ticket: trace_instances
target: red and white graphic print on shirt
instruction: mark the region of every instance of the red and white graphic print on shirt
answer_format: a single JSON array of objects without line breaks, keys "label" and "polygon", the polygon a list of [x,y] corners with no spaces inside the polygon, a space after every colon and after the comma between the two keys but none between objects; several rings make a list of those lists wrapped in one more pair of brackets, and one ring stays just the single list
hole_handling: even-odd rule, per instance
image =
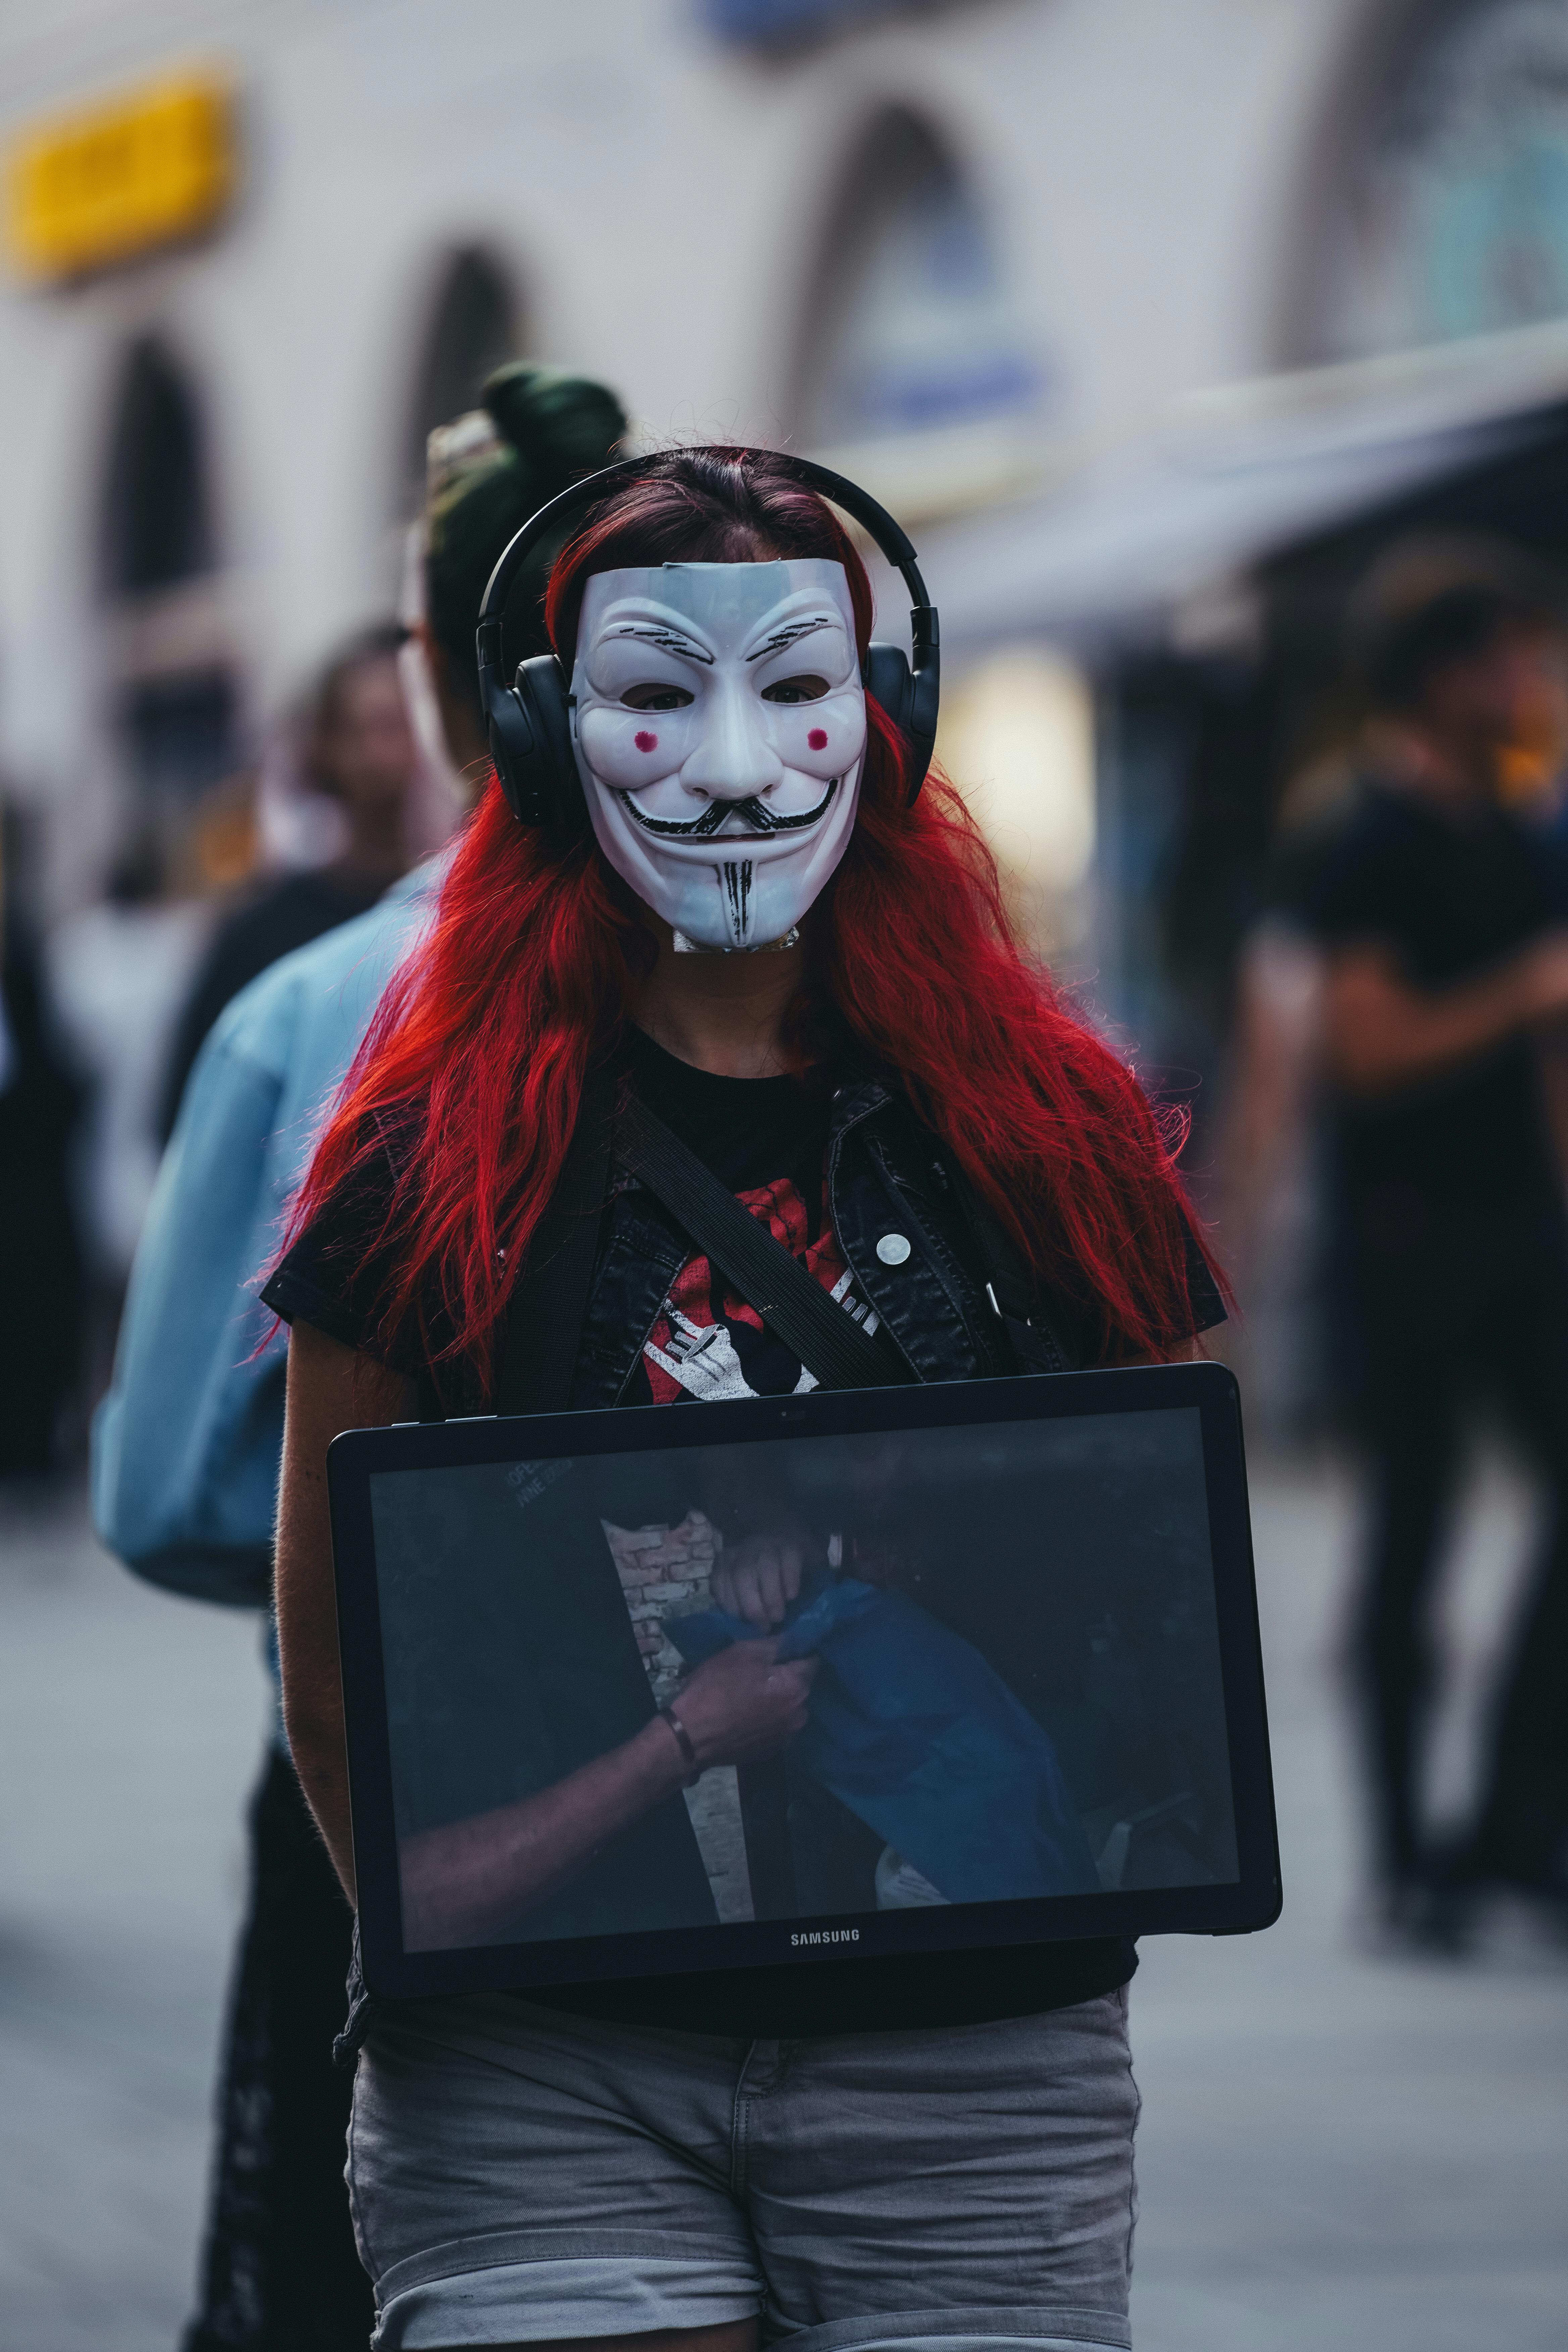
[{"label": "red and white graphic print on shirt", "polygon": [[[749,1304],[732,1291],[715,1298],[711,1264],[704,1254],[689,1259],[676,1278],[644,1345],[644,1360],[653,1402],[663,1404],[687,1397],[712,1402],[756,1395],[806,1392],[818,1384]],[[816,1240],[809,1239],[807,1210],[794,1182],[785,1177],[735,1197],[869,1333],[878,1328],[878,1316],[852,1296],[850,1276],[828,1221]]]}]

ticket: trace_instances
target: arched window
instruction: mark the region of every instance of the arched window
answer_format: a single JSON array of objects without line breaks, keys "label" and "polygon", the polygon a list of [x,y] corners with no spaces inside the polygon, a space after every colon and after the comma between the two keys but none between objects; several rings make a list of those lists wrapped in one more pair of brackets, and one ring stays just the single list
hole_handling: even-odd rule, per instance
[{"label": "arched window", "polygon": [[810,446],[826,448],[1015,420],[1038,412],[1046,389],[1046,371],[1016,296],[988,209],[944,143],[928,124],[903,109],[889,109],[874,121],[859,143],[832,207],[821,263],[807,297],[795,405],[800,436]]},{"label": "arched window", "polygon": [[167,814],[173,839],[182,822],[177,814],[234,772],[239,761],[240,699],[221,586],[219,539],[213,508],[201,405],[191,380],[163,341],[148,335],[132,342],[123,360],[110,418],[100,523],[99,581],[110,626],[105,636],[113,731],[120,762],[142,807]]},{"label": "arched window", "polygon": [[163,346],[153,337],[133,342],[126,357],[111,428],[102,514],[101,579],[110,599],[154,593],[214,569],[216,549],[198,409],[185,376]]},{"label": "arched window", "polygon": [[402,450],[398,498],[405,507],[423,485],[427,434],[476,405],[481,384],[492,370],[519,353],[522,326],[512,284],[500,263],[480,247],[468,247],[453,253],[441,272],[430,308]]},{"label": "arched window", "polygon": [[1314,356],[1339,357],[1427,345],[1568,315],[1568,13],[1558,0],[1448,0],[1420,17],[1374,91],[1331,226],[1315,289]]}]

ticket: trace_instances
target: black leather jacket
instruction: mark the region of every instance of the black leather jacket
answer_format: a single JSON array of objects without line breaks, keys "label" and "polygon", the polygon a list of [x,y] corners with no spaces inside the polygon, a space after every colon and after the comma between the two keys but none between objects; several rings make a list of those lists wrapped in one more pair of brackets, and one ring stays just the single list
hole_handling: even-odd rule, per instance
[{"label": "black leather jacket", "polygon": [[[1003,1242],[947,1167],[936,1140],[919,1125],[904,1099],[879,1077],[849,1078],[833,1095],[827,1167],[827,1207],[858,1296],[869,1303],[919,1383],[1071,1369],[1087,1360],[1077,1318],[1065,1300],[1051,1299],[1020,1277]],[[652,1193],[628,1176],[616,1190],[590,1291],[571,1400],[574,1409],[608,1407],[623,1402],[648,1334],[693,1244],[673,1216]],[[879,1255],[878,1245],[896,1234],[910,1244],[907,1255]]]}]

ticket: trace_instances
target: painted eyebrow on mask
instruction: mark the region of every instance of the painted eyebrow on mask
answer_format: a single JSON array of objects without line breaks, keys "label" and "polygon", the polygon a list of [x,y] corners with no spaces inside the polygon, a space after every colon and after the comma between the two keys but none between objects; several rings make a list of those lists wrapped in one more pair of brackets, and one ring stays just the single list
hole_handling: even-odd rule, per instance
[{"label": "painted eyebrow on mask", "polygon": [[615,626],[606,634],[613,638],[632,638],[647,642],[663,650],[711,666],[714,660],[713,655],[678,630],[661,624],[638,625],[627,623]]},{"label": "painted eyebrow on mask", "polygon": [[761,646],[746,657],[748,664],[754,663],[788,647],[805,636],[823,629],[842,626],[841,616],[823,614],[785,625],[769,636]]}]

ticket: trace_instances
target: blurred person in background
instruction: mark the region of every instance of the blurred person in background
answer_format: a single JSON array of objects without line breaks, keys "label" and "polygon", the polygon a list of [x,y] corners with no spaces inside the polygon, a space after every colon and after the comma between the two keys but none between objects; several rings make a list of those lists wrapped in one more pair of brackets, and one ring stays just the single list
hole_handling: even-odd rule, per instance
[{"label": "blurred person in background", "polygon": [[1310,1424],[1326,1402],[1328,1370],[1314,1273],[1321,1251],[1321,1169],[1316,1108],[1322,1054],[1324,957],[1297,911],[1302,892],[1355,804],[1360,774],[1353,754],[1342,750],[1312,763],[1291,781],[1282,796],[1258,911],[1239,943],[1225,1095],[1213,1151],[1212,1201],[1238,1295],[1247,1307],[1250,1419],[1295,1434]]},{"label": "blurred person in background", "polygon": [[[72,1150],[72,1192],[84,1249],[87,1297],[83,1407],[89,1411],[107,1381],[126,1283],[156,1174],[161,1148],[161,1094],[172,1034],[206,932],[208,915],[200,898],[175,889],[172,858],[162,829],[150,820],[131,831],[110,867],[102,900],[65,918],[47,933],[44,952],[44,978],[51,1016],[83,1094],[83,1108]],[[78,1423],[74,1443],[79,1450],[84,1424]]]},{"label": "blurred person in background", "polygon": [[[149,1580],[210,1601],[268,1609],[288,1349],[255,1295],[310,1155],[317,1118],[336,1093],[386,982],[430,916],[447,866],[445,856],[416,867],[372,910],[288,956],[238,994],[217,1019],[193,1067],[137,1258],[111,1389],[93,1430],[93,1511],[100,1540]],[[352,2075],[332,2067],[331,2043],[344,2019],[352,1917],[296,1780],[275,1707],[271,1740],[250,1810],[251,1888],[232,1990],[199,2308],[184,2352],[363,2352],[374,2320],[373,2296],[355,2250],[343,2176]],[[414,627],[399,657],[410,725],[466,808],[490,772],[473,664],[476,620],[487,578],[507,542],[541,504],[616,455],[626,417],[605,387],[562,371],[514,364],[486,383],[484,407],[432,436]],[[548,649],[539,604],[555,545],[545,544],[512,601],[506,638],[509,662]]]},{"label": "blurred person in background", "polygon": [[80,1255],[67,1169],[80,1097],[53,1029],[42,987],[38,953],[25,912],[19,816],[0,803],[0,1280],[15,1331],[28,1338],[0,1351],[0,1479],[41,1477],[57,1466],[63,1403],[76,1371],[79,1329]]},{"label": "blurred person in background", "polygon": [[[1331,1410],[1334,1373],[1320,1282],[1324,1191],[1319,1097],[1322,1070],[1325,957],[1302,917],[1315,875],[1354,810],[1368,772],[1376,771],[1376,721],[1364,742],[1360,729],[1343,732],[1289,780],[1280,798],[1258,911],[1239,943],[1224,1108],[1214,1149],[1213,1200],[1237,1291],[1247,1306],[1251,1416],[1298,1433]],[[1550,657],[1521,673],[1511,733],[1498,748],[1497,795],[1527,828],[1568,845],[1568,666]],[[1405,609],[1446,589],[1510,570],[1509,551],[1488,540],[1448,532],[1402,541],[1380,562],[1360,601],[1370,609]],[[1568,1099],[1553,1060],[1543,1065],[1554,1122]],[[1568,1165],[1568,1132],[1560,1139]]]},{"label": "blurred person in background", "polygon": [[299,718],[300,762],[305,784],[341,814],[341,845],[325,864],[277,877],[248,892],[214,934],[174,1035],[163,1109],[162,1136],[171,1133],[190,1069],[209,1030],[228,1002],[275,961],[373,907],[412,864],[409,815],[418,755],[397,671],[404,626],[387,620],[361,632],[338,649],[324,665]]},{"label": "blurred person in background", "polygon": [[[1334,1122],[1331,1253],[1360,1428],[1372,1460],[1372,1520],[1355,1637],[1373,1789],[1378,1925],[1392,1937],[1456,1942],[1479,1892],[1502,1885],[1561,1903],[1568,1801],[1563,1691],[1568,1684],[1568,1218],[1552,1115],[1568,1015],[1568,869],[1557,846],[1513,811],[1519,754],[1559,683],[1563,653],[1558,611],[1545,586],[1517,565],[1499,564],[1413,594],[1373,582],[1363,603],[1361,636],[1370,720],[1352,801],[1292,881],[1294,912],[1324,956],[1321,1028]],[[1549,1525],[1500,1683],[1475,1822],[1456,1852],[1435,1855],[1420,1801],[1425,1739],[1436,1680],[1431,1617],[1436,1573],[1460,1467],[1460,1437],[1478,1391],[1498,1406],[1550,1497]]]}]

